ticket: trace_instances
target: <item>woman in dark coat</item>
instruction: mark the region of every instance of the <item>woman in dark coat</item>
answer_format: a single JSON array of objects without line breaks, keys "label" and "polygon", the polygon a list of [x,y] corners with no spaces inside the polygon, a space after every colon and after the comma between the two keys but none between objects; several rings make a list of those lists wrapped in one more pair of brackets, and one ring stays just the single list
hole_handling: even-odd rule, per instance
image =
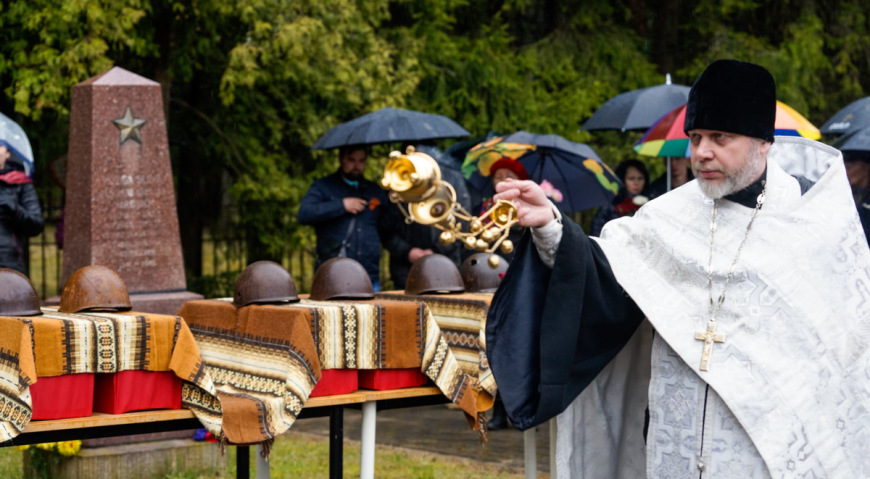
[{"label": "woman in dark coat", "polygon": [[28,253],[24,249],[24,238],[39,234],[43,230],[44,222],[38,198],[31,179],[22,171],[15,168],[13,163],[9,161],[11,154],[7,146],[0,143],[0,268],[9,268],[25,273],[23,257]]},{"label": "woman in dark coat", "polygon": [[632,216],[648,199],[647,192],[649,184],[649,175],[645,166],[640,160],[624,160],[617,166],[615,173],[622,181],[625,187],[614,199],[613,203],[600,208],[593,220],[591,228],[590,235],[598,237],[604,225],[609,221],[622,216]]}]

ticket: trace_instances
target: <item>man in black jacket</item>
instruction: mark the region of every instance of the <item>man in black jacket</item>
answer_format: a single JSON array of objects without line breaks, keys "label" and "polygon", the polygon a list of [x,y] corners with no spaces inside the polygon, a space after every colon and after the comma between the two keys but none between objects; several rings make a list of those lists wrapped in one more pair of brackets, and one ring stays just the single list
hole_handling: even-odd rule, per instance
[{"label": "man in black jacket", "polygon": [[367,160],[367,151],[361,146],[342,147],[339,153],[339,169],[331,175],[315,180],[301,201],[297,217],[300,223],[314,226],[317,237],[317,266],[329,259],[336,257],[349,257],[360,262],[369,274],[375,291],[379,291],[379,266],[381,253],[380,214],[387,199],[383,190],[376,184],[363,177]]},{"label": "man in black jacket", "polygon": [[38,199],[30,178],[23,172],[15,168],[10,161],[11,153],[6,145],[0,144],[0,267],[12,269],[25,273],[24,263],[23,259],[27,253],[24,249],[23,238],[37,235],[43,230],[44,222]]}]

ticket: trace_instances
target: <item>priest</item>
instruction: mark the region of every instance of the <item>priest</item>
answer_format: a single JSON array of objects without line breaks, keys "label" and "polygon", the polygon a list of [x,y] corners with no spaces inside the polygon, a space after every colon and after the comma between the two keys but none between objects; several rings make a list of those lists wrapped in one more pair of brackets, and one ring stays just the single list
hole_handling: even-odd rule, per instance
[{"label": "priest", "polygon": [[776,88],[771,74],[759,65],[724,59],[710,64],[691,88],[684,128],[691,142],[691,162],[695,180],[646,204],[635,215],[609,222],[599,238],[589,238],[550,203],[538,186],[525,180],[500,184],[496,198],[515,202],[521,225],[530,227],[490,308],[486,333],[488,358],[511,421],[524,430],[558,415],[557,476],[591,478],[695,478],[870,477],[870,252],[854,207],[840,152],[823,144],[796,137],[774,137]]}]

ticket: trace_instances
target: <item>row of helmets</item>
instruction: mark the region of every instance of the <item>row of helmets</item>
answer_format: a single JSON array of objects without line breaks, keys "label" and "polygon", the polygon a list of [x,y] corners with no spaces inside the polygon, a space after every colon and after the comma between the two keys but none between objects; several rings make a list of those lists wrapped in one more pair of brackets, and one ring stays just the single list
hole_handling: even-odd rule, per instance
[{"label": "row of helmets", "polygon": [[[78,269],[68,279],[64,287],[59,306],[60,312],[73,313],[88,311],[129,311],[132,307],[125,283],[115,271],[103,266],[93,265]],[[0,268],[0,316],[33,316],[42,314],[37,293],[29,279],[18,271]]]},{"label": "row of helmets", "polygon": [[[496,290],[508,266],[504,260],[493,260],[489,253],[476,253],[465,260],[459,269],[447,256],[436,254],[424,256],[413,263],[408,276],[405,293],[415,295],[436,293],[491,292]],[[235,286],[233,302],[237,307],[249,305],[299,301],[299,296],[294,282],[288,271],[277,263],[270,261],[257,261],[247,266],[239,276]],[[374,291],[368,273],[360,263],[351,258],[339,257],[325,261],[315,272],[309,298],[316,301],[341,299],[373,299]]]},{"label": "row of helmets", "polygon": [[[405,292],[414,295],[437,293],[487,292],[496,290],[508,265],[505,261],[494,261],[489,253],[476,253],[465,260],[459,269],[448,257],[437,254],[427,255],[414,262],[410,269]],[[77,269],[66,282],[60,300],[59,311],[67,313],[90,311],[130,311],[132,307],[127,288],[121,277],[111,269],[97,264]],[[235,287],[233,302],[238,308],[244,305],[299,301],[297,290],[290,273],[279,264],[269,261],[258,261],[250,265],[239,275]],[[310,295],[312,300],[353,299],[370,299],[374,297],[372,284],[363,266],[355,260],[342,257],[325,261],[315,273]],[[41,314],[39,299],[34,287],[26,276],[14,270],[0,268],[0,316],[31,316]]]}]

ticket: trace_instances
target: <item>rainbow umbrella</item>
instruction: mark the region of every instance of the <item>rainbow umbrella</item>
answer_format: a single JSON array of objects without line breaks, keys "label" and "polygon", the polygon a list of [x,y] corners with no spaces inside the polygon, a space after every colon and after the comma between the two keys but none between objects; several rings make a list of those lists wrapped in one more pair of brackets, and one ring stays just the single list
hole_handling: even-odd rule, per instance
[{"label": "rainbow umbrella", "polygon": [[[686,112],[686,105],[682,105],[668,113],[653,125],[634,146],[634,150],[641,155],[663,157],[690,157],[689,140],[683,131]],[[821,138],[820,130],[792,108],[778,100],[776,103],[775,136],[799,136],[815,140]]]},{"label": "rainbow umbrella", "polygon": [[794,109],[780,101],[777,101],[777,106],[775,122],[775,136],[798,136],[814,140],[819,140],[821,136],[820,130]]}]

